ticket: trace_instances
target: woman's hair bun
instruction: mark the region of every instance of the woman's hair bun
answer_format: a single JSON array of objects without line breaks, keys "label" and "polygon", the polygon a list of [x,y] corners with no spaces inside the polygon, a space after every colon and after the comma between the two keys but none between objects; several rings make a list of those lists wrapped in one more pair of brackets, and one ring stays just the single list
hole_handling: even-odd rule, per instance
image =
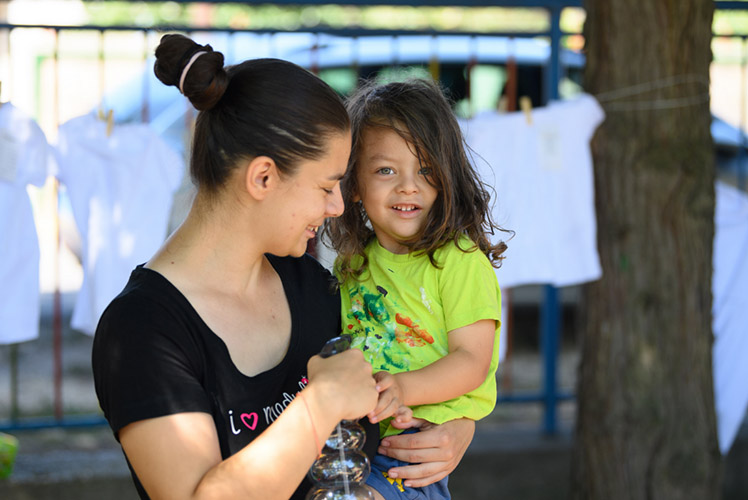
[{"label": "woman's hair bun", "polygon": [[[162,83],[179,88],[181,79],[183,82],[181,91],[191,102],[195,108],[201,111],[211,109],[222,97],[228,84],[228,76],[224,68],[224,58],[222,53],[214,51],[210,45],[200,45],[182,34],[167,34],[162,37],[158,46],[155,51],[156,60],[154,64],[154,71],[156,76]],[[192,59],[192,63],[184,76],[182,74]],[[194,59],[192,57],[201,52],[205,52]]]}]

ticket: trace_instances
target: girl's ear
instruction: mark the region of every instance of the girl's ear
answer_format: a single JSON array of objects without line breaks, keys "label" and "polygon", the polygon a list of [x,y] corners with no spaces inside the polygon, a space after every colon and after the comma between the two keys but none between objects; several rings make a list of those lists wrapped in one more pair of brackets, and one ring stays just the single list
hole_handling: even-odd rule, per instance
[{"label": "girl's ear", "polygon": [[362,200],[361,193],[361,187],[357,184],[359,183],[355,182],[353,188],[353,193],[352,202],[356,203]]},{"label": "girl's ear", "polygon": [[264,199],[270,191],[276,187],[279,181],[279,176],[277,166],[272,158],[265,156],[258,156],[251,160],[247,168],[245,178],[245,187],[248,193],[254,198],[258,200]]}]

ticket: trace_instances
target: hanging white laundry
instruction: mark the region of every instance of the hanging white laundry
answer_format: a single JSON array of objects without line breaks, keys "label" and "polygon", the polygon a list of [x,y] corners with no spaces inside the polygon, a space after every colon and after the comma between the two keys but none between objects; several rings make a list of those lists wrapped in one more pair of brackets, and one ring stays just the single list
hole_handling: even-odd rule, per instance
[{"label": "hanging white laundry", "polygon": [[[467,143],[474,152],[474,161],[482,179],[496,191],[492,215],[499,225],[516,233],[507,243],[506,259],[497,273],[501,287],[511,287],[531,284],[574,285],[600,279],[601,271],[597,250],[593,171],[589,143],[595,130],[604,118],[604,112],[595,99],[587,94],[532,111],[530,124],[524,112],[508,113],[485,112],[461,123]],[[495,240],[508,238],[506,233],[497,233]]]},{"label": "hanging white laundry", "polygon": [[57,154],[60,180],[66,187],[82,243],[83,281],[75,303],[71,324],[72,328],[93,335],[100,316],[107,305],[123,288],[133,268],[149,259],[166,238],[169,218],[174,193],[179,186],[184,170],[183,158],[168,146],[147,124],[117,124],[108,136],[106,123],[91,114],[70,120],[60,127]]},{"label": "hanging white laundry", "polygon": [[4,283],[0,290],[0,344],[10,344],[36,339],[39,333],[40,303],[39,275],[40,251],[31,202],[27,190],[28,185],[42,186],[45,182],[50,168],[52,156],[45,135],[36,122],[23,112],[9,103],[0,105],[0,229],[0,283]]},{"label": "hanging white laundry", "polygon": [[713,276],[712,281],[713,303],[713,330],[715,339],[712,351],[715,402],[720,450],[725,455],[729,450],[748,410],[748,308],[748,195],[729,185],[717,181],[716,188],[715,233],[713,252]]}]

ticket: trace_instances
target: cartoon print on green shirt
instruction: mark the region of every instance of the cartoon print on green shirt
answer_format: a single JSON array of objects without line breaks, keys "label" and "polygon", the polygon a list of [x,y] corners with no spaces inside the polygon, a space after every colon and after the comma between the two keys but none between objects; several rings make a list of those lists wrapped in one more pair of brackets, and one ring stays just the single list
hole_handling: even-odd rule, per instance
[{"label": "cartoon print on green shirt", "polygon": [[[377,292],[370,291],[367,287],[361,285],[350,290],[351,305],[347,327],[353,338],[352,346],[362,350],[376,371],[395,366],[400,371],[407,371],[410,367],[410,360],[403,350],[390,348],[395,344],[405,344],[409,347],[418,347],[434,343],[433,336],[412,319],[402,313],[395,313],[394,321],[389,311],[401,309],[396,298],[391,295],[388,298],[388,291],[380,286],[376,286]],[[389,308],[384,302],[386,296],[389,304]]]}]

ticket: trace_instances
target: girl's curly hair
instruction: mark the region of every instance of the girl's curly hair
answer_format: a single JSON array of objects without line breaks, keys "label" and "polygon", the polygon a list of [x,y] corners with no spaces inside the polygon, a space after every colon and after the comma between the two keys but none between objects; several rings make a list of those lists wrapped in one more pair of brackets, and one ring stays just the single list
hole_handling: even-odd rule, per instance
[{"label": "girl's curly hair", "polygon": [[434,252],[451,240],[457,242],[464,234],[474,242],[476,246],[462,251],[473,251],[477,248],[487,256],[495,267],[499,267],[506,247],[505,242],[492,243],[489,237],[497,231],[505,231],[493,222],[490,211],[490,188],[483,183],[467,156],[468,148],[450,104],[441,88],[434,81],[423,79],[411,79],[377,86],[374,82],[365,82],[346,101],[352,127],[352,151],[347,172],[340,185],[346,209],[341,217],[328,219],[322,231],[322,241],[337,252],[336,270],[342,281],[360,276],[367,264],[364,249],[375,235],[362,204],[354,201],[363,132],[370,127],[389,127],[407,141],[421,163],[431,169],[431,180],[438,193],[421,234],[405,244],[414,252],[428,254],[433,266],[440,267],[434,258]]}]

